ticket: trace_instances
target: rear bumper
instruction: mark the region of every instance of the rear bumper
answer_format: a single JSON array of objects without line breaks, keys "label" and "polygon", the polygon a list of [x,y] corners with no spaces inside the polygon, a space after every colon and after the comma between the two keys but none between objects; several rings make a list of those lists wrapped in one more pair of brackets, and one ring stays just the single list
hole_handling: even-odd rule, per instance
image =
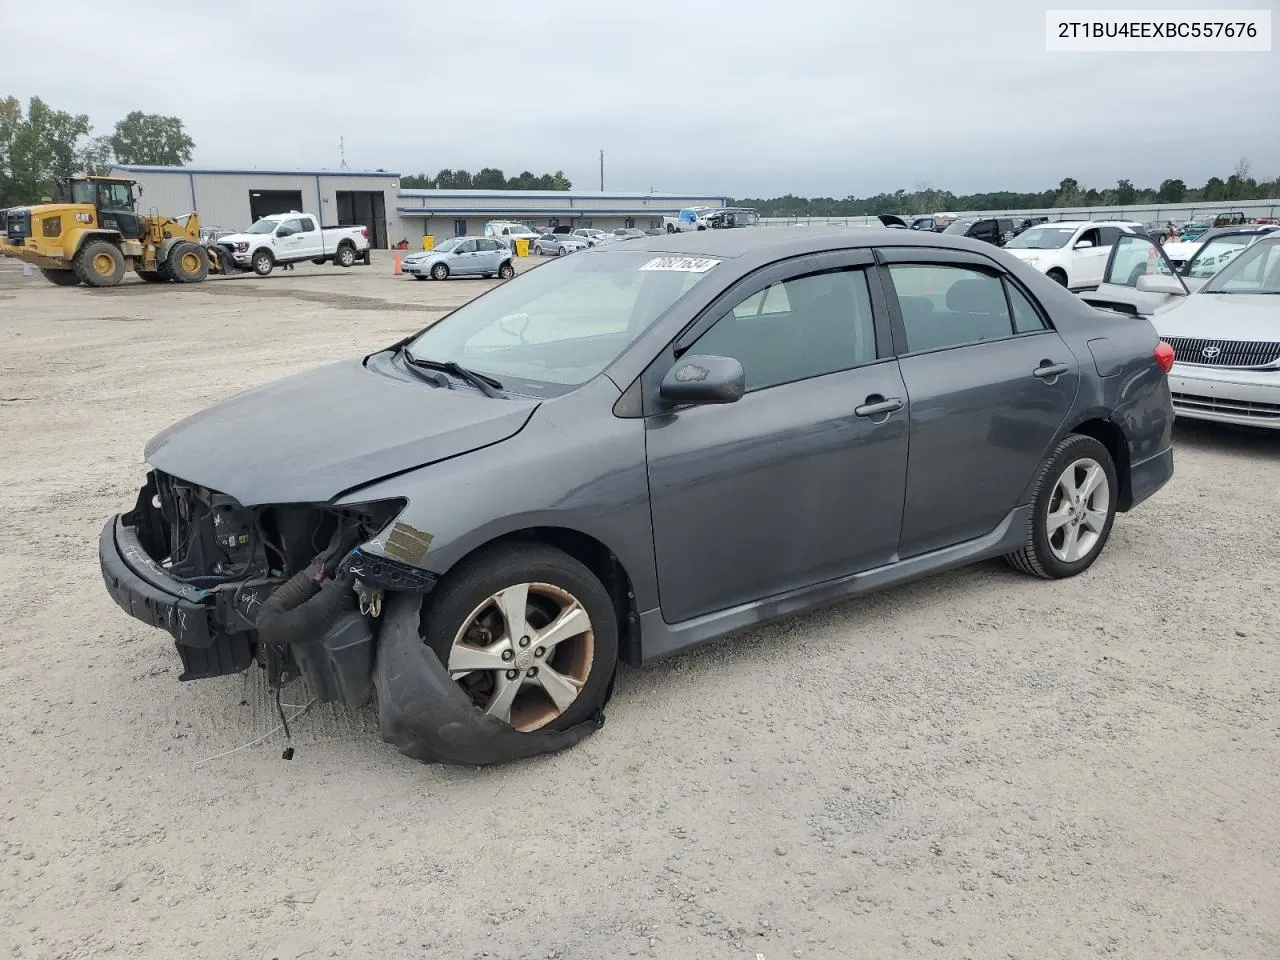
[{"label": "rear bumper", "polygon": [[1128,510],[1149,498],[1172,479],[1174,469],[1173,448],[1169,447],[1161,453],[1130,466],[1130,483],[1131,499]]},{"label": "rear bumper", "polygon": [[126,525],[118,514],[107,522],[100,535],[99,557],[104,583],[109,594],[120,608],[140,622],[166,630],[173,638],[184,668],[179,680],[200,679],[241,672],[252,663],[252,646],[248,632],[227,633],[214,622],[215,598],[210,592],[180,582],[171,577],[146,553],[133,527]]}]

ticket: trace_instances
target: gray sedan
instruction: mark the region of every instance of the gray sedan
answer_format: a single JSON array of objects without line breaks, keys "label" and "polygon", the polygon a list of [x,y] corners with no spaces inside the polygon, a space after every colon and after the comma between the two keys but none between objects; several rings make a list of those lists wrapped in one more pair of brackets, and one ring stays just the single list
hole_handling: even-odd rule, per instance
[{"label": "gray sedan", "polygon": [[543,255],[563,256],[584,250],[592,245],[588,239],[568,234],[547,234],[536,239],[533,243],[534,254]]},{"label": "gray sedan", "polygon": [[999,248],[973,240],[909,231],[705,231],[609,244],[520,275],[401,341],[239,395],[165,430],[145,448],[150,469],[133,508],[104,525],[99,556],[107,591],[126,612],[173,635],[188,680],[263,667],[273,689],[304,676],[315,699],[361,705],[376,697],[383,738],[416,758],[484,764],[562,748],[599,727],[618,663],[642,664],[766,622],[975,561],[1004,556],[1016,570],[1052,581],[1084,572],[1101,555],[1117,516],[1152,496],[1173,475],[1168,351],[1148,320],[1099,312]]},{"label": "gray sedan", "polygon": [[462,276],[500,277],[508,280],[515,274],[511,250],[491,237],[455,237],[447,240],[432,251],[424,251],[407,255],[402,260],[402,271],[418,280],[430,279],[441,280]]}]

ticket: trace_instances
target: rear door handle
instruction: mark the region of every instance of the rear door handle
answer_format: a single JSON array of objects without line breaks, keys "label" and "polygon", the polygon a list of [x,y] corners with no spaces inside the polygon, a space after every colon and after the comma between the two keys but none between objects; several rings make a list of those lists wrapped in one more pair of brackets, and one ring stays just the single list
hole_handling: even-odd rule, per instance
[{"label": "rear door handle", "polygon": [[899,398],[886,399],[879,395],[871,395],[866,398],[866,402],[854,409],[854,414],[859,417],[870,418],[890,414],[902,409],[905,404],[903,400]]},{"label": "rear door handle", "polygon": [[1052,379],[1070,372],[1070,366],[1066,364],[1053,364],[1047,361],[1042,361],[1041,365],[1036,368],[1033,372],[1034,376],[1041,379]]}]

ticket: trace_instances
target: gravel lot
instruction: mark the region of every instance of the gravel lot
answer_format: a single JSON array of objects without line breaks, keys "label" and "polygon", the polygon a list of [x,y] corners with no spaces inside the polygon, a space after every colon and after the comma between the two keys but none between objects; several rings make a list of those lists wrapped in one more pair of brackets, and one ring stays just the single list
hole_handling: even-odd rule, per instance
[{"label": "gravel lot", "polygon": [[105,517],[134,503],[145,440],[173,421],[247,386],[392,341],[490,285],[485,280],[421,283],[393,275],[387,253],[368,268],[311,267],[184,288],[133,283],[111,291],[57,288],[0,260],[0,839],[0,958],[551,957],[791,958],[1280,957],[1280,592],[1280,438],[1180,425],[1175,482],[1116,526],[1109,548],[1090,572],[1067,583],[1039,583],[992,563],[781,623],[644,670],[623,670],[602,731],[561,755],[482,772],[419,766],[379,740],[373,715],[319,707],[295,723],[296,759],[283,763],[281,737],[202,763],[270,731],[277,722],[259,675],[179,685],[177,657],[165,635],[126,618],[104,593],[95,544]]}]

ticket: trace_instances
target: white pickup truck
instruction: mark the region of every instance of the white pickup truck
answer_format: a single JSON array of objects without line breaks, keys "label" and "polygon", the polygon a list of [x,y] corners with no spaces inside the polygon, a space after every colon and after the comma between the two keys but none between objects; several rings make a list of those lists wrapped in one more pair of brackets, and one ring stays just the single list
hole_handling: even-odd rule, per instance
[{"label": "white pickup truck", "polygon": [[298,211],[264,216],[244,232],[219,236],[216,244],[224,250],[237,267],[251,270],[260,276],[267,276],[276,265],[310,260],[318,265],[331,260],[336,266],[351,267],[359,258],[368,264],[371,245],[366,226],[321,227],[315,216]]}]

